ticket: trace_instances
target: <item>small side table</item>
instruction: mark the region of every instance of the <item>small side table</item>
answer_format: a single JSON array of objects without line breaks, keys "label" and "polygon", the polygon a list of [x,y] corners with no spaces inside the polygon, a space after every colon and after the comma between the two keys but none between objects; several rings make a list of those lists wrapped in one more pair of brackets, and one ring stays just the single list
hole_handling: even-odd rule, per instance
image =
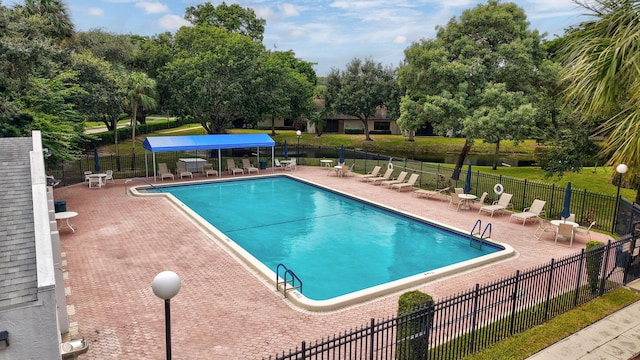
[{"label": "small side table", "polygon": [[322,159],[320,160],[321,166],[326,167],[331,167],[332,163],[333,165],[333,160],[329,159]]},{"label": "small side table", "polygon": [[68,211],[66,212],[61,212],[55,213],[55,217],[56,221],[59,221],[58,229],[59,231],[63,229],[65,227],[69,228],[71,231],[75,233],[75,227],[68,220],[78,215],[78,213],[76,212],[72,212]]}]

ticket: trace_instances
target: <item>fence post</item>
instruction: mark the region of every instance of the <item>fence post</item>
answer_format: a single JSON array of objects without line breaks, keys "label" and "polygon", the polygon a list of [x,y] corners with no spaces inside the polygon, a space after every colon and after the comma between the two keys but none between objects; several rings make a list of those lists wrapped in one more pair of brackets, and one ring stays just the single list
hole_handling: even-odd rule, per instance
[{"label": "fence post", "polygon": [[476,331],[478,311],[479,291],[480,285],[477,283],[475,287],[474,296],[473,308],[472,313],[472,323],[470,331],[471,335],[469,338],[470,343],[469,344],[469,348],[471,353],[475,352],[475,343]]},{"label": "fence post", "polygon": [[304,341],[302,341],[301,345],[301,349],[302,359],[305,359],[306,357],[306,342]]},{"label": "fence post", "polygon": [[553,279],[553,272],[554,268],[555,260],[553,257],[550,262],[549,279],[547,287],[547,293],[545,301],[545,308],[544,317],[545,321],[548,320],[548,315],[550,303]]},{"label": "fence post", "polygon": [[575,291],[574,304],[573,306],[576,307],[578,302],[580,290],[580,286],[581,277],[580,275],[582,274],[585,254],[585,248],[581,249],[579,266],[578,267],[578,271],[576,275],[576,281],[577,279]]},{"label": "fence post", "polygon": [[[628,261],[625,267],[623,278],[623,285],[626,285],[630,268],[632,261],[632,256],[628,256]],[[636,234],[635,230],[632,234],[632,238],[629,250],[631,255],[634,249],[635,249],[637,237],[636,239]]]},{"label": "fence post", "polygon": [[610,254],[611,248],[611,240],[609,240],[604,250],[602,250],[606,252],[603,255],[607,254],[604,258],[604,263],[602,269],[602,277],[600,285],[599,294],[598,296],[602,296],[604,292],[605,282],[607,276],[605,276],[607,271]]},{"label": "fence post", "polygon": [[374,359],[374,340],[375,336],[374,335],[375,319],[373,318],[371,318],[370,325],[370,335],[369,346],[370,350],[369,355],[370,353],[369,359],[372,360]]},{"label": "fence post", "polygon": [[509,331],[509,335],[513,335],[514,332],[516,307],[518,296],[519,276],[520,272],[521,271],[517,270],[515,276],[514,290],[513,291],[511,297],[512,295],[512,304],[511,313],[510,318],[511,316]]},{"label": "fence post", "polygon": [[527,203],[525,201],[526,195],[527,183],[527,179],[524,179],[523,188],[522,199],[522,203],[520,208],[523,209],[527,206]]}]

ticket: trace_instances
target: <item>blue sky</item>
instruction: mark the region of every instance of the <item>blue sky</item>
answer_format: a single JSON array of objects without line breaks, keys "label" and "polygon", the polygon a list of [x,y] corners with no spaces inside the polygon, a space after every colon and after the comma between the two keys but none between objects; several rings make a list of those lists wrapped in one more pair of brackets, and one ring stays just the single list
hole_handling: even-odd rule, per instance
[{"label": "blue sky", "polygon": [[[343,69],[352,58],[369,58],[384,65],[397,66],[404,58],[404,50],[413,42],[423,38],[433,38],[436,25],[445,25],[452,18],[482,2],[474,0],[254,0],[225,1],[229,4],[236,3],[244,7],[253,8],[257,16],[266,20],[264,43],[268,49],[293,50],[298,58],[316,63],[315,70],[320,77],[326,75],[331,68]],[[139,1],[135,0],[66,0],[77,31],[99,28],[114,33],[152,35],[168,31],[174,32],[187,22],[183,18],[185,8],[205,2],[192,0]],[[531,28],[548,33],[548,38],[564,34],[564,29],[581,21],[584,10],[570,0],[520,0],[514,2],[525,11]],[[221,1],[209,1],[217,6]]]}]

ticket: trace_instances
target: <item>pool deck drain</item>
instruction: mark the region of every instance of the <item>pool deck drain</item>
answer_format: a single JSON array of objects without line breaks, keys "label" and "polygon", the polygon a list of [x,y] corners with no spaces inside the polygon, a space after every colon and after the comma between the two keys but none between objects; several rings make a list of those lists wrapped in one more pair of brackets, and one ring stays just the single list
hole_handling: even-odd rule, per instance
[{"label": "pool deck drain", "polygon": [[[61,242],[66,261],[65,287],[69,288],[68,302],[76,311],[69,319],[74,325],[74,337],[86,337],[90,343],[90,350],[81,357],[87,359],[161,358],[164,354],[164,321],[163,302],[154,295],[151,289],[151,282],[156,274],[165,270],[175,271],[182,279],[182,288],[172,301],[172,354],[174,359],[260,359],[300,345],[301,341],[314,341],[368,323],[371,318],[382,319],[396,313],[399,293],[386,296],[341,310],[323,313],[304,311],[294,307],[271,287],[217,245],[188,218],[178,212],[163,198],[138,198],[124,193],[133,184],[119,180],[103,188],[90,189],[84,184],[55,189],[55,200],[66,200],[68,210],[80,213],[75,219],[76,232],[62,231]],[[509,215],[490,217],[473,210],[448,211],[448,201],[414,198],[410,192],[398,192],[358,181],[355,177],[341,178],[326,175],[328,170],[315,167],[298,166],[297,170],[286,173],[403,211],[462,229],[471,229],[476,220],[493,223],[493,240],[511,245],[518,253],[517,257],[438,280],[416,288],[440,299],[468,290],[478,283],[482,284],[498,280],[515,273],[579,251],[586,244],[583,237],[576,238],[573,248],[555,245],[551,235],[539,242],[532,237],[537,224],[509,223]],[[593,232],[594,240],[607,241],[608,237]]]}]

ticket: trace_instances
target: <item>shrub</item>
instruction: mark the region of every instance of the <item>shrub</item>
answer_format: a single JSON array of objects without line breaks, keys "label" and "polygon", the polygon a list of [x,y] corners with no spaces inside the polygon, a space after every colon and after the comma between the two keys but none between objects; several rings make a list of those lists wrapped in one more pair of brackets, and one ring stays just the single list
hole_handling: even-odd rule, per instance
[{"label": "shrub", "polygon": [[599,282],[599,277],[603,259],[604,252],[603,247],[603,243],[598,241],[588,241],[586,244],[586,262],[587,278],[588,284],[592,294],[596,294]]},{"label": "shrub", "polygon": [[396,358],[404,360],[422,359],[426,359],[429,339],[429,332],[432,326],[434,314],[433,309],[434,302],[431,296],[425,293],[418,291],[413,291],[402,294],[399,299],[398,310],[398,322],[397,339]]}]

